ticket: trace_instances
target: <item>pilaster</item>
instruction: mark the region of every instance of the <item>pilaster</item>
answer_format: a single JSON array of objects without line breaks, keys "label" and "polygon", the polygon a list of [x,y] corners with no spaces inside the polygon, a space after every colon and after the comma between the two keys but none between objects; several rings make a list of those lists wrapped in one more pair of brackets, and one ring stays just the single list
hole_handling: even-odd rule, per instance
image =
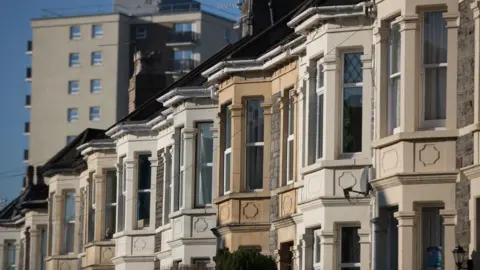
[{"label": "pilaster", "polygon": [[321,253],[320,255],[321,269],[336,269],[337,263],[337,257],[335,237],[335,233],[332,231],[321,231],[319,236],[320,236]]},{"label": "pilaster", "polygon": [[[455,230],[456,210],[454,209],[444,209],[440,210],[440,214],[443,218],[444,232],[444,251],[446,252],[454,249],[456,245],[455,235],[456,236]],[[455,263],[452,256],[445,256],[444,267],[446,269],[455,269]]]},{"label": "pilaster", "polygon": [[415,227],[414,221],[415,219],[415,212],[410,212],[400,211],[394,213],[394,217],[398,219],[398,250],[399,254],[398,263],[398,270],[410,270],[415,269],[416,254],[414,242],[415,243],[414,227]]},{"label": "pilaster", "polygon": [[197,132],[197,128],[184,128],[183,133],[183,138],[184,142],[183,144],[185,149],[181,150],[184,152],[184,165],[183,190],[183,204],[184,208],[190,209],[194,208],[195,188],[195,181],[194,166],[196,158],[195,152],[195,139]]},{"label": "pilaster", "polygon": [[237,192],[241,192],[244,188],[244,182],[242,176],[243,167],[242,156],[242,151],[244,143],[242,138],[244,138],[242,130],[244,130],[243,108],[243,104],[230,104],[231,118],[231,149],[232,149],[231,160],[230,190],[232,193]]},{"label": "pilaster", "polygon": [[[151,169],[151,185],[150,190],[151,188],[150,195],[150,222],[149,226],[152,228],[155,228],[156,214],[156,194],[157,185],[156,187],[157,182],[156,180],[158,164],[159,163],[156,154],[152,153],[152,157],[149,158]],[[162,188],[164,187],[160,187],[158,188]]]},{"label": "pilaster", "polygon": [[[474,46],[475,49],[474,54],[474,75],[475,73],[474,80],[474,123],[480,123],[480,75],[479,77],[480,71],[480,46]],[[472,3],[470,7],[473,12],[473,17],[475,26],[474,29],[474,36],[475,44],[480,44],[480,1],[477,0]],[[475,147],[478,149],[478,146]]]},{"label": "pilaster", "polygon": [[264,144],[263,148],[264,153],[263,158],[263,190],[270,190],[269,185],[270,187],[270,167],[271,159],[270,155],[271,151],[271,136],[272,114],[271,110],[272,104],[269,100],[265,99],[261,106],[264,111]]},{"label": "pilaster", "polygon": [[102,239],[105,231],[104,228],[104,224],[105,208],[104,203],[105,199],[104,194],[105,194],[104,189],[104,182],[103,178],[106,176],[101,172],[97,172],[92,175],[92,179],[91,184],[95,185],[94,191],[95,189],[95,218],[94,223],[95,221],[94,228],[94,241],[98,241]]},{"label": "pilaster", "polygon": [[125,212],[125,228],[124,226],[125,231],[129,232],[134,229],[133,224],[136,223],[136,196],[135,192],[136,188],[134,179],[134,175],[135,159],[126,159],[124,162],[125,169],[125,173],[124,177],[126,178],[126,189]]},{"label": "pilaster", "polygon": [[36,269],[36,266],[40,265],[40,240],[39,238],[40,234],[36,227],[32,229],[31,228],[29,232],[30,234],[30,256],[29,260],[30,264],[30,269]]},{"label": "pilaster", "polygon": [[457,86],[458,46],[458,37],[459,17],[459,13],[443,13],[443,18],[445,19],[447,26],[447,60],[448,66],[447,70],[446,93],[446,128],[453,130],[457,129]]},{"label": "pilaster", "polygon": [[340,152],[341,139],[340,136],[340,120],[338,116],[340,112],[339,100],[340,94],[338,90],[337,75],[338,70],[337,59],[337,54],[330,54],[325,56],[324,57],[324,79],[325,89],[329,89],[324,94],[324,112],[331,114],[331,117],[328,116],[324,122],[324,133],[325,135],[323,140],[324,150],[324,159],[329,160],[333,160],[337,158]]},{"label": "pilaster", "polygon": [[[388,89],[388,41],[389,27],[383,27],[374,28],[375,45],[374,44],[377,57],[375,57],[375,84],[377,88]],[[388,91],[380,91],[376,90],[374,96],[375,94],[375,130],[374,141],[390,135],[388,133]]]},{"label": "pilaster", "polygon": [[63,237],[63,232],[62,227],[63,217],[62,219],[63,214],[63,210],[64,206],[63,205],[64,195],[55,193],[54,197],[55,203],[55,211],[53,216],[52,217],[54,220],[54,228],[55,232],[52,241],[54,244],[52,252],[52,255],[57,255],[61,254],[61,245]]},{"label": "pilaster", "polygon": [[212,133],[213,145],[213,151],[212,156],[214,160],[213,159],[212,170],[212,202],[217,196],[216,192],[217,188],[222,185],[218,185],[217,181],[219,181],[217,173],[216,174],[219,164],[219,162],[215,162],[215,160],[219,155],[219,127],[218,129],[219,124],[218,123],[214,123],[213,127],[210,129]]}]

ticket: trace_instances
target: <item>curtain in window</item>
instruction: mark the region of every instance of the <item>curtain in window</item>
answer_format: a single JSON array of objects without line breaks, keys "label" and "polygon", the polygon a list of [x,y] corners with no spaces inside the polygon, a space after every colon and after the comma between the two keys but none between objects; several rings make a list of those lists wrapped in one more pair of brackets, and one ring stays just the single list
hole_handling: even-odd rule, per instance
[{"label": "curtain in window", "polygon": [[425,120],[431,120],[446,119],[446,99],[447,45],[447,34],[446,23],[442,16],[442,12],[425,12],[424,16],[423,39],[424,66],[425,78],[424,80],[425,96],[424,104],[425,108]]},{"label": "curtain in window", "polygon": [[444,242],[443,240],[444,236],[443,231],[443,223],[442,218],[440,215],[440,208],[434,207],[424,207],[421,214],[422,216],[422,248],[421,253],[424,259],[423,263],[426,269],[427,268],[428,262],[428,252],[431,248],[435,248],[440,247],[443,251],[443,246]]},{"label": "curtain in window", "polygon": [[213,153],[213,135],[210,129],[214,125],[211,123],[202,123],[198,124],[197,147],[197,172],[196,195],[196,203],[199,207],[207,204],[211,204],[212,200],[212,175]]}]

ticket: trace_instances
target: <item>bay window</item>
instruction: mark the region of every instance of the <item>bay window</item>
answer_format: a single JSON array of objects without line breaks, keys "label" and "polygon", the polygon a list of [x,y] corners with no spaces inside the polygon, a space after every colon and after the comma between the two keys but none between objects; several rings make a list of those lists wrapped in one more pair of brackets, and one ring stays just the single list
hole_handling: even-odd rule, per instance
[{"label": "bay window", "polygon": [[423,55],[422,59],[423,63],[422,69],[423,81],[423,112],[424,128],[442,127],[445,125],[446,113],[446,95],[447,61],[447,35],[446,22],[442,15],[442,11],[435,11],[431,12],[425,12],[423,18],[422,37]]},{"label": "bay window", "polygon": [[123,231],[125,227],[125,214],[126,192],[126,168],[125,163],[126,157],[124,157],[120,159],[120,163],[118,167],[119,178],[118,181],[119,185],[118,186],[117,197],[118,202],[117,219],[117,232]]},{"label": "bay window", "polygon": [[178,142],[177,145],[178,145],[175,173],[176,171],[175,184],[174,186],[175,190],[175,203],[174,212],[182,208],[183,208],[183,204],[184,174],[185,167],[184,162],[184,141],[183,137],[184,129],[182,126],[178,131],[176,138]]},{"label": "bay window", "polygon": [[117,187],[116,170],[108,170],[106,173],[106,181],[105,188],[106,186],[105,207],[105,236],[108,240],[115,232],[115,226],[116,214],[117,202],[116,193]]},{"label": "bay window", "polygon": [[254,99],[248,99],[246,102],[246,161],[245,159],[246,167],[245,173],[246,177],[246,189],[249,190],[263,189],[263,157],[264,135],[264,111],[261,105],[264,99],[256,98]]},{"label": "bay window", "polygon": [[67,191],[64,195],[64,222],[63,227],[64,231],[63,244],[63,254],[73,253],[74,249],[75,229],[75,191]]},{"label": "bay window", "polygon": [[94,177],[91,177],[89,185],[89,198],[88,219],[88,235],[87,242],[89,243],[94,241],[95,229],[95,212],[96,206],[95,185],[95,181]]},{"label": "bay window", "polygon": [[212,202],[212,181],[213,151],[213,134],[211,130],[213,123],[198,123],[197,126],[198,133],[197,134],[196,151],[197,155],[197,159],[196,163],[197,167],[196,178],[196,183],[195,187],[196,191],[195,195],[197,200],[195,202],[196,206],[201,206],[210,205]]},{"label": "bay window", "polygon": [[343,59],[343,78],[342,82],[343,96],[343,130],[342,139],[343,153],[356,153],[362,151],[362,118],[363,108],[362,104],[363,94],[363,65],[361,60],[362,52],[355,52],[353,53],[345,53]]},{"label": "bay window", "polygon": [[164,212],[163,210],[164,215],[163,219],[164,225],[169,223],[170,222],[169,215],[171,211],[171,198],[172,182],[172,177],[173,173],[172,172],[173,168],[172,163],[172,157],[171,155],[172,151],[170,146],[166,150],[166,158],[164,174],[164,179],[165,179],[164,183],[165,187],[164,202]]},{"label": "bay window", "polygon": [[6,248],[7,252],[7,258],[6,262],[7,266],[7,270],[15,270],[16,268],[16,250],[15,243],[13,242],[7,242]]},{"label": "bay window", "polygon": [[316,158],[319,159],[323,158],[323,134],[324,112],[324,73],[323,62],[322,64],[323,58],[317,64],[316,92],[317,96],[317,119],[316,123],[317,127],[316,142]]},{"label": "bay window", "polygon": [[151,189],[151,163],[149,159],[151,156],[151,154],[141,154],[138,156],[137,171],[137,228],[142,228],[150,226],[150,211]]},{"label": "bay window", "polygon": [[294,167],[294,122],[295,124],[294,118],[295,114],[294,113],[294,104],[292,95],[293,93],[293,89],[292,92],[288,92],[288,97],[287,120],[287,140],[286,144],[287,150],[287,159],[286,174],[287,184],[292,183],[294,179],[293,169]]},{"label": "bay window", "polygon": [[231,161],[232,156],[231,145],[231,112],[227,105],[223,106],[224,120],[224,126],[223,124],[224,129],[223,136],[224,136],[223,145],[224,152],[223,157],[223,190],[224,194],[230,193]]},{"label": "bay window", "polygon": [[400,86],[401,73],[400,66],[401,45],[400,28],[398,24],[395,21],[390,24],[390,29],[388,39],[388,64],[389,68],[388,71],[389,75],[388,82],[388,128],[388,134],[391,135],[398,132],[398,128],[400,125],[400,101],[401,97]]},{"label": "bay window", "polygon": [[340,268],[343,270],[351,270],[360,269],[360,238],[358,232],[360,228],[358,227],[342,227],[340,234],[340,256],[341,254],[340,263]]}]

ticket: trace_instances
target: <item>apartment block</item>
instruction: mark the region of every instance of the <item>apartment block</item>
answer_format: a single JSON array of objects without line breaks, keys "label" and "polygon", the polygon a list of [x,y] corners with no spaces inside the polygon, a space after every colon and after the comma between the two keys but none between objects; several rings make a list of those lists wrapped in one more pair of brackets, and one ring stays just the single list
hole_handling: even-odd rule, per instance
[{"label": "apartment block", "polygon": [[[31,92],[26,97],[26,108],[30,110],[31,119],[25,126],[24,134],[29,136],[29,149],[25,150],[24,159],[26,163],[40,165],[79,134],[86,128],[106,128],[126,115],[154,95],[153,89],[140,90],[136,93],[129,92],[130,85],[154,85],[156,91],[165,87],[188,72],[217,51],[230,43],[235,42],[237,37],[231,20],[203,11],[200,3],[190,1],[186,3],[162,3],[159,10],[133,15],[117,10],[116,13],[49,17],[32,20],[32,40],[28,44],[28,53],[32,58],[32,65],[27,69],[26,80],[31,86]],[[141,59],[154,65],[153,69],[135,72],[135,61]],[[129,109],[129,95],[136,97]]]}]

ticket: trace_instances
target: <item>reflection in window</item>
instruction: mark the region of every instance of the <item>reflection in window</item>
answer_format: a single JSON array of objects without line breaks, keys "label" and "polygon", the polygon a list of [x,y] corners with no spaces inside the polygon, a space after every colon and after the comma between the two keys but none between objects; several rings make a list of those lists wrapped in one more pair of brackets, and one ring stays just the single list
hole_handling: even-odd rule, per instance
[{"label": "reflection in window", "polygon": [[63,252],[66,254],[74,252],[75,220],[75,191],[70,191],[65,193],[64,202],[64,223]]},{"label": "reflection in window", "polygon": [[197,126],[198,131],[197,136],[197,159],[196,166],[197,164],[196,191],[196,206],[204,206],[212,203],[212,177],[213,155],[213,135],[211,129],[214,125],[211,123],[199,123]]},{"label": "reflection in window", "polygon": [[343,93],[343,136],[342,140],[343,144],[343,153],[354,153],[362,151],[362,115],[363,107],[362,109],[363,87],[363,65],[361,61],[361,57],[364,53],[345,53],[344,58]]},{"label": "reflection in window", "polygon": [[150,224],[150,210],[151,188],[151,164],[150,160],[151,154],[142,154],[138,156],[138,172],[137,177],[138,185],[137,189],[138,193],[137,206],[137,227],[139,228],[148,227]]},{"label": "reflection in window", "polygon": [[106,173],[106,181],[105,212],[105,238],[110,239],[116,231],[115,228],[117,201],[116,195],[117,185],[116,170],[108,170]]},{"label": "reflection in window", "polygon": [[317,97],[317,124],[316,122],[317,127],[316,148],[316,158],[319,159],[323,158],[323,134],[324,112],[324,88],[325,84],[324,79],[324,67],[320,60],[317,65],[317,84],[316,82],[317,87],[316,91]]},{"label": "reflection in window", "polygon": [[400,28],[398,23],[392,23],[390,28],[389,37],[388,55],[389,63],[389,77],[388,100],[388,135],[395,133],[395,129],[400,126],[400,98],[401,100],[400,83],[401,74],[400,65],[401,42],[400,33]]},{"label": "reflection in window", "polygon": [[341,263],[340,265],[342,270],[351,270],[360,269],[360,238],[358,232],[360,228],[358,227],[341,227],[341,242],[340,240],[341,247]]},{"label": "reflection in window", "polygon": [[231,112],[228,105],[223,105],[222,111],[224,115],[223,134],[223,147],[224,151],[223,156],[223,190],[224,194],[230,192],[230,188],[231,160],[232,156],[231,151]]},{"label": "reflection in window", "polygon": [[293,182],[294,176],[293,172],[294,164],[294,122],[295,124],[294,118],[295,114],[294,113],[294,104],[293,99],[291,91],[288,95],[287,119],[287,140],[286,144],[287,148],[287,156],[286,177],[287,183]]},{"label": "reflection in window", "polygon": [[249,99],[246,103],[246,120],[247,124],[246,129],[246,169],[245,173],[246,179],[246,186],[247,190],[263,189],[263,157],[264,135],[264,111],[261,105],[263,103],[263,99]]}]

